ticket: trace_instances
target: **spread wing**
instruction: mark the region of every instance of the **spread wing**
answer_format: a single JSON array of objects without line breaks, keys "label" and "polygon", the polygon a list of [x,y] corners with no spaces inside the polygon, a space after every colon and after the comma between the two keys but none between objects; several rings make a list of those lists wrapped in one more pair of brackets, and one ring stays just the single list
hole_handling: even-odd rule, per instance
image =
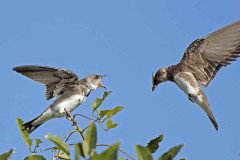
[{"label": "spread wing", "polygon": [[59,94],[64,88],[65,87],[67,86],[76,84],[78,77],[74,72],[68,70],[56,68],[41,66],[17,66],[19,67],[14,67],[13,70],[19,73],[32,79],[33,80],[46,85],[46,99],[48,100]]},{"label": "spread wing", "polygon": [[221,68],[223,66],[229,65],[231,61],[236,61],[236,57],[240,57],[240,21],[238,21],[229,25],[217,31],[212,33],[201,39],[195,41],[189,46],[185,52],[183,57],[180,63],[183,67],[187,67],[194,74],[196,78],[203,86],[207,87],[214,78],[216,74]]}]

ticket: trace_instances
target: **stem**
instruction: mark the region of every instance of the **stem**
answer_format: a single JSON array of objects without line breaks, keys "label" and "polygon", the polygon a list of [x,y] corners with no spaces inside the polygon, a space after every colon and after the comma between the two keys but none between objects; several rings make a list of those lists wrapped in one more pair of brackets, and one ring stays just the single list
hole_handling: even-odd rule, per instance
[{"label": "stem", "polygon": [[83,140],[85,139],[83,132],[83,131],[79,126],[76,120],[72,117],[71,116],[67,111],[65,107],[64,109],[67,115],[77,128],[77,132],[78,130]]},{"label": "stem", "polygon": [[65,138],[65,142],[67,142],[70,137],[73,133],[78,132],[78,130],[72,130]]},{"label": "stem", "polygon": [[[73,123],[77,128],[77,132],[78,130],[83,140],[85,140],[85,137],[83,133],[84,129],[83,131],[79,126],[77,122],[74,118],[76,117],[74,116],[75,117],[71,117],[71,116],[67,111],[65,107],[64,109],[67,115]],[[88,155],[90,156],[90,160],[92,160],[92,155]],[[70,135],[71,137],[71,134]]]},{"label": "stem", "polygon": [[[121,149],[117,149],[125,155],[129,157],[130,159],[135,160],[136,160],[136,159],[132,157],[128,154],[122,150]],[[100,144],[98,145],[95,146],[109,146],[111,145],[102,144]]]},{"label": "stem", "polygon": [[73,116],[74,120],[76,116],[80,116],[93,121],[97,123],[106,131],[108,131],[108,129],[104,128],[105,127],[101,124],[103,123],[97,120],[95,120],[84,115],[80,114],[76,114]]}]

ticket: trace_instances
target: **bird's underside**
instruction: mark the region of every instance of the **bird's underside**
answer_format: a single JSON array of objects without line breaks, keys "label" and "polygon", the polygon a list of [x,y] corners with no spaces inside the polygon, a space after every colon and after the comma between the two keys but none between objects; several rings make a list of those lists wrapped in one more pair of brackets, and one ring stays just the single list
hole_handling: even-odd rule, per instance
[{"label": "bird's underside", "polygon": [[191,102],[195,103],[201,107],[207,114],[209,118],[213,124],[217,131],[218,129],[218,125],[216,120],[213,114],[207,98],[204,92],[199,84],[192,73],[186,72],[180,72],[174,76],[174,82],[179,86],[177,87],[181,88],[188,97],[188,98]]}]

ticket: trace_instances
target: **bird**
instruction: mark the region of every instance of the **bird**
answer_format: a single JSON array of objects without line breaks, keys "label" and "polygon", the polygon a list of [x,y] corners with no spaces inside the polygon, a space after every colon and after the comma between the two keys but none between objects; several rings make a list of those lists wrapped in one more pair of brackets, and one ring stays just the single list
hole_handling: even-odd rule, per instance
[{"label": "bird", "polygon": [[232,61],[236,61],[239,56],[240,58],[240,21],[237,21],[218,30],[202,38],[197,39],[190,44],[186,50],[181,60],[178,64],[167,67],[160,68],[157,72],[152,74],[152,91],[154,91],[159,84],[163,82],[170,81],[175,83],[187,95],[189,100],[201,107],[204,112],[206,113],[216,130],[218,130],[218,124],[215,118],[207,98],[201,86],[208,87],[220,69],[229,65]]},{"label": "bird", "polygon": [[56,98],[54,102],[41,114],[37,117],[30,121],[23,124],[24,129],[29,133],[31,133],[41,125],[45,122],[49,120],[55,118],[65,117],[69,119],[68,115],[75,109],[84,102],[91,92],[99,87],[102,87],[106,89],[106,87],[101,83],[101,79],[107,75],[100,75],[92,74],[81,79],[73,72],[69,70],[44,66],[28,65],[22,66],[14,67],[13,70],[29,78],[46,86],[46,91],[45,95],[47,100],[52,98]]}]

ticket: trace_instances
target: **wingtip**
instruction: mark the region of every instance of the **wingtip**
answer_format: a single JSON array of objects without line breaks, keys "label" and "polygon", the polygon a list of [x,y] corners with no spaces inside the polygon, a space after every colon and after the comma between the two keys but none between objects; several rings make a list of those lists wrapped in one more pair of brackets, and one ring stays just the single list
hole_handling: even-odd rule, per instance
[{"label": "wingtip", "polygon": [[12,70],[18,72],[20,72],[22,70],[23,66],[15,66],[17,67],[13,67]]},{"label": "wingtip", "polygon": [[12,69],[13,71],[17,71],[17,67],[13,67]]}]

